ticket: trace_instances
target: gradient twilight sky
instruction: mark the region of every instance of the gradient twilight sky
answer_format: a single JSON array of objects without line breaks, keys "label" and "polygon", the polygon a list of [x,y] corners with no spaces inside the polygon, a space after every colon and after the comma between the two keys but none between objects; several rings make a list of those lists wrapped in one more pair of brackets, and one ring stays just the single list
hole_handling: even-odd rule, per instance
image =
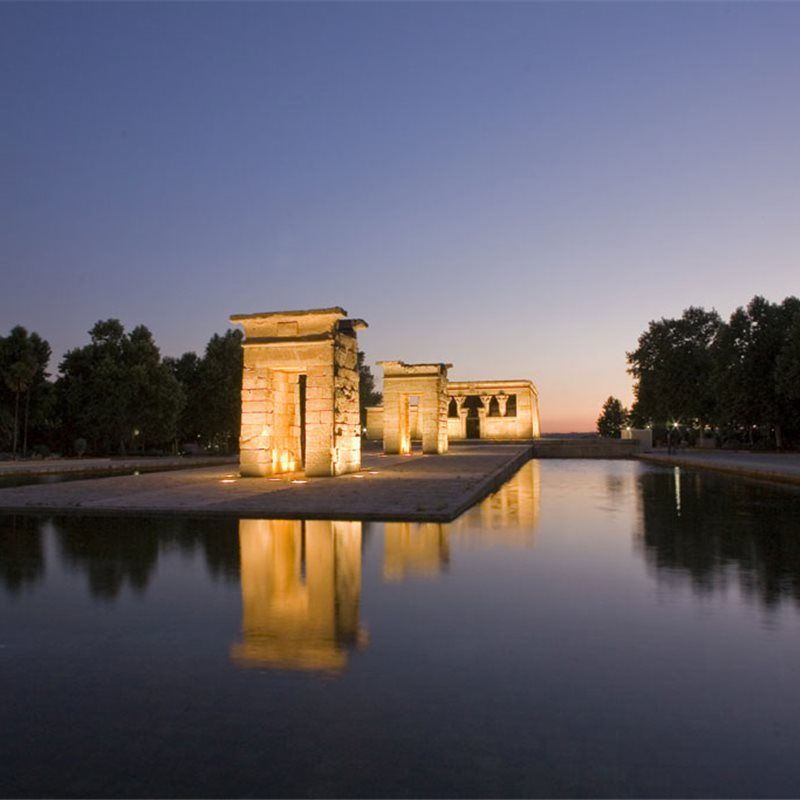
[{"label": "gradient twilight sky", "polygon": [[340,305],[372,326],[358,337],[370,360],[451,361],[453,379],[530,377],[539,385],[544,431],[589,430],[609,393],[631,400],[625,357],[650,319],[679,314],[689,304],[712,306],[725,315],[757,293],[776,301],[800,288],[800,4],[452,4],[2,4],[0,8],[0,334],[18,322],[48,338],[56,356],[88,340],[86,332],[98,318],[118,317],[128,326],[147,324],[167,356],[202,349],[212,332],[225,330],[229,313]]}]

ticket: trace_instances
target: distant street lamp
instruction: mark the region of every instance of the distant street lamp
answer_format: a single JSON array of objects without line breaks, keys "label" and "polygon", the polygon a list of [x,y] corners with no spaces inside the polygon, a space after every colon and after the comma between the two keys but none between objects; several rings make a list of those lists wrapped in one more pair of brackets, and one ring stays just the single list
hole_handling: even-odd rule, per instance
[{"label": "distant street lamp", "polygon": [[673,420],[671,426],[668,422],[667,430],[668,446],[668,454],[672,454],[672,435],[673,431],[677,431],[679,427],[679,423],[677,420]]}]

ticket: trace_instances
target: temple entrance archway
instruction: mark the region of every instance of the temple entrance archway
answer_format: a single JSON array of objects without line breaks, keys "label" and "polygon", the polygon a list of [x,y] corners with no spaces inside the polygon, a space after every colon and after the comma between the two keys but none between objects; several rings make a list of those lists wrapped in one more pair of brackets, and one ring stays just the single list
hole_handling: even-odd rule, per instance
[{"label": "temple entrance archway", "polygon": [[469,409],[466,420],[466,439],[480,439],[480,419],[476,409]]},{"label": "temple entrance archway", "polygon": [[466,410],[465,427],[465,438],[470,439],[481,439],[481,412],[484,408],[480,397],[476,395],[471,395],[466,397],[462,407]]},{"label": "temple entrance archway", "polygon": [[379,365],[383,367],[384,422],[383,429],[384,452],[388,454],[410,454],[414,435],[419,436],[423,453],[445,453],[448,448],[447,419],[448,410],[447,381],[447,370],[452,365],[439,362],[431,363],[408,364],[401,361],[379,361]]}]

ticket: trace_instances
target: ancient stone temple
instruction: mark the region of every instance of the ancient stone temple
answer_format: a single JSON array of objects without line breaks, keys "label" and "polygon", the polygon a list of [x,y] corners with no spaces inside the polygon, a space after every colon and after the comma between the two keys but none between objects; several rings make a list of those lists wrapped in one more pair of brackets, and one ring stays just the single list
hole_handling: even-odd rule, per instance
[{"label": "ancient stone temple", "polygon": [[538,438],[540,434],[538,392],[530,380],[493,381],[469,381],[449,382],[447,389],[449,397],[448,414],[448,434],[450,439],[490,439],[497,440]]},{"label": "ancient stone temple", "polygon": [[424,453],[445,453],[448,448],[447,423],[447,370],[452,364],[433,363],[407,364],[401,361],[379,361],[384,370],[383,389],[383,433],[384,452],[388,454],[405,454],[411,452],[412,428],[412,410]]},{"label": "ancient stone temple", "polygon": [[359,376],[357,366],[357,331],[367,327],[363,320],[349,319],[343,308],[333,308],[234,315],[230,322],[241,324],[245,329],[240,448],[240,471],[243,476],[261,476],[303,470],[307,476],[335,476],[360,469]]},{"label": "ancient stone temple", "polygon": [[[509,440],[539,438],[540,432],[538,393],[533,383],[527,380],[479,381],[448,382],[446,387],[447,407],[447,435],[449,441],[467,439]],[[385,439],[386,402],[384,406],[367,407],[367,437],[372,440]],[[409,436],[412,441],[422,440],[422,406],[412,403],[409,408]]]}]

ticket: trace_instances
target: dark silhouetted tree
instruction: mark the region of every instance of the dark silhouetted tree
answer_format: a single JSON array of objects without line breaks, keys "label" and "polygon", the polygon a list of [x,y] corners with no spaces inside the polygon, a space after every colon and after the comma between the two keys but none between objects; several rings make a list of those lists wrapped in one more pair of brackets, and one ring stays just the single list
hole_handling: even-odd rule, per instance
[{"label": "dark silhouetted tree", "polygon": [[776,384],[779,397],[787,409],[787,423],[795,433],[800,432],[800,313],[796,313],[788,329],[785,342],[776,362]]},{"label": "dark silhouetted tree", "polygon": [[201,429],[209,445],[226,453],[235,452],[238,448],[241,417],[241,393],[243,366],[242,332],[238,329],[226,331],[223,335],[214,334],[207,345],[200,369],[202,407],[200,411]]},{"label": "dark silhouetted tree", "polygon": [[629,372],[635,379],[634,388],[635,402],[631,412],[633,420],[641,426],[649,422],[664,424],[674,419],[689,424],[695,423],[702,427],[716,416],[716,399],[712,383],[714,368],[712,348],[719,334],[722,323],[717,312],[690,306],[679,319],[664,319],[650,322],[648,329],[639,337],[637,349],[627,354]]},{"label": "dark silhouetted tree", "polygon": [[379,405],[382,401],[382,394],[375,390],[375,380],[370,367],[367,365],[364,352],[359,350],[358,355],[359,387],[359,399],[360,419],[362,427],[366,424],[366,408],[372,406]]},{"label": "dark silhouetted tree", "polygon": [[126,452],[131,449],[144,450],[147,446],[167,445],[174,442],[179,414],[185,401],[183,390],[167,364],[163,363],[150,331],[145,326],[137,326],[128,336],[119,320],[99,321],[90,331],[91,343],[68,352],[60,365],[61,376],[57,384],[67,442],[83,437],[90,442],[92,452]]},{"label": "dark silhouetted tree", "polygon": [[762,297],[756,295],[745,308],[738,308],[721,331],[718,344],[714,349],[714,387],[717,394],[720,424],[729,431],[746,432],[749,439],[753,442],[753,432],[763,427],[774,439],[777,448],[783,447],[784,431],[796,412],[796,406],[786,391],[785,374],[779,366],[779,361],[787,350],[796,318],[800,312],[800,299],[789,297],[779,304],[771,303]]},{"label": "dark silhouetted tree", "polygon": [[183,389],[186,401],[179,417],[177,437],[180,444],[195,443],[204,438],[201,428],[205,401],[202,380],[202,360],[193,352],[187,352],[179,358],[165,358],[164,360]]},{"label": "dark silhouetted tree", "polygon": [[610,395],[604,404],[600,415],[597,420],[597,431],[602,437],[609,438],[620,438],[622,429],[627,423],[628,414],[620,400]]},{"label": "dark silhouetted tree", "polygon": [[[2,377],[3,391],[0,395],[0,435],[4,429],[8,437],[10,421],[10,440],[13,454],[17,455],[21,439],[23,456],[27,454],[29,424],[32,417],[38,421],[47,413],[47,404],[50,399],[47,389],[47,366],[51,353],[49,344],[35,333],[29,334],[23,326],[15,326],[7,337],[0,337],[0,373]],[[24,397],[24,408],[20,407]]]}]

